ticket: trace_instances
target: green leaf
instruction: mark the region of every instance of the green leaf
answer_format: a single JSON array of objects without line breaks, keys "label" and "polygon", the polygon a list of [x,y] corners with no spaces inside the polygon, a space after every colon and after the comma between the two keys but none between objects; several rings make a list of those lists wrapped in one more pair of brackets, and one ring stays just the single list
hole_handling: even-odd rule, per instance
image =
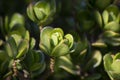
[{"label": "green leaf", "polygon": [[116,53],[116,54],[113,59],[113,61],[119,59],[120,59],[120,53]]},{"label": "green leaf", "polygon": [[11,37],[13,37],[17,46],[18,46],[22,38],[22,36],[17,34],[12,34]]},{"label": "green leaf", "polygon": [[26,53],[28,50],[29,45],[27,40],[22,40],[18,46],[18,53],[16,57],[17,58],[19,58],[26,54]]},{"label": "green leaf", "polygon": [[4,28],[7,33],[9,32],[9,23],[8,16],[5,16],[5,21],[4,26],[5,24]]},{"label": "green leaf", "polygon": [[50,40],[50,34],[53,29],[52,27],[44,27],[41,31],[40,37],[40,41],[41,41],[39,45],[40,45],[40,47],[44,49],[44,50],[48,52],[49,51],[48,55],[50,52],[51,47]]},{"label": "green leaf", "polygon": [[99,40],[97,41],[93,43],[92,42],[92,46],[102,48],[104,48],[108,46],[103,42],[105,41]]},{"label": "green leaf", "polygon": [[69,53],[69,49],[68,45],[67,45],[62,41],[51,51],[53,52],[49,55],[56,57],[58,57]]},{"label": "green leaf", "polygon": [[8,60],[5,60],[5,62],[4,60],[0,66],[0,71],[1,73],[5,73],[7,71],[8,67]]},{"label": "green leaf", "polygon": [[108,44],[114,46],[119,46],[120,44],[120,34],[112,31],[105,31],[102,36],[103,41]]},{"label": "green leaf", "polygon": [[46,66],[45,62],[44,64],[42,64],[41,68],[39,70],[32,72],[31,77],[33,78],[38,76],[45,70]]},{"label": "green leaf", "polygon": [[6,61],[4,60],[8,59],[8,55],[4,52],[6,51],[0,50],[0,60],[2,61]]},{"label": "green leaf", "polygon": [[18,24],[15,24],[17,25],[13,25],[15,26],[13,27],[8,35],[10,35],[10,36],[14,34],[17,34],[23,36],[25,33],[25,27]]},{"label": "green leaf", "polygon": [[47,4],[45,1],[41,1],[37,2],[34,6],[34,11],[36,16],[38,20],[42,20],[46,17],[45,10],[46,9],[44,9]]},{"label": "green leaf", "polygon": [[102,22],[102,17],[99,11],[95,11],[94,14],[95,14],[95,18],[100,27],[102,27],[103,23]]},{"label": "green leaf", "polygon": [[92,54],[92,56],[90,60],[88,62],[86,66],[86,69],[94,68],[99,66],[102,60],[102,55],[100,51],[99,50],[95,50]]},{"label": "green leaf", "polygon": [[112,31],[108,30],[110,31],[106,31],[103,33],[103,37],[120,37],[120,34],[113,31]]},{"label": "green leaf", "polygon": [[57,72],[59,68],[60,68],[66,71],[71,74],[76,75],[80,74],[79,73],[79,70],[78,72],[74,64],[72,63],[70,55],[68,54],[69,55],[61,56],[60,57],[55,59],[56,63],[55,61],[55,69]]},{"label": "green leaf", "polygon": [[30,49],[33,49],[35,45],[36,41],[34,38],[31,38],[30,41]]},{"label": "green leaf", "polygon": [[35,59],[35,63],[36,62],[44,63],[45,58],[44,60],[45,57],[43,53],[39,50],[37,50],[36,53],[35,57],[34,55]]},{"label": "green leaf", "polygon": [[106,9],[109,13],[113,13],[116,17],[119,13],[119,8],[115,5],[111,5],[107,7]]},{"label": "green leaf", "polygon": [[15,57],[17,54],[17,46],[15,41],[14,38],[10,37],[7,42],[5,46],[6,51],[9,57],[15,58]]},{"label": "green leaf", "polygon": [[105,31],[106,30],[109,30],[117,32],[120,31],[120,27],[119,23],[118,23],[114,21],[110,22],[104,26]]},{"label": "green leaf", "polygon": [[36,71],[40,69],[42,65],[43,64],[37,63],[36,63],[30,67],[30,71]]},{"label": "green leaf", "polygon": [[73,36],[71,34],[67,34],[66,36],[65,34],[65,39],[67,39],[68,44],[66,44],[70,47],[68,48],[72,48],[74,41]]},{"label": "green leaf", "polygon": [[104,67],[107,72],[110,70],[111,70],[111,65],[113,62],[113,60],[110,54],[109,53],[105,55],[104,55],[103,59],[104,63]]},{"label": "green leaf", "polygon": [[25,64],[28,68],[28,69],[35,63],[34,60],[35,62],[34,52],[35,51],[32,50],[28,51],[28,53],[26,53],[26,56],[24,60]]},{"label": "green leaf", "polygon": [[17,13],[15,13],[12,17],[10,24],[10,29],[11,29],[17,24],[24,25],[24,21],[25,23],[24,19],[25,18],[21,15]]},{"label": "green leaf", "polygon": [[35,16],[33,8],[33,4],[30,4],[27,8],[27,14],[28,16],[31,20],[36,22],[37,20]]},{"label": "green leaf", "polygon": [[104,10],[104,12],[102,14],[103,19],[104,23],[105,26],[108,22],[109,18],[109,14],[107,10]]},{"label": "green leaf", "polygon": [[51,32],[51,36],[50,34],[51,38],[51,44],[53,44],[53,47],[57,45],[63,38],[64,33],[63,32],[61,28],[54,28]]},{"label": "green leaf", "polygon": [[29,31],[26,31],[25,35],[24,33],[24,39],[25,39],[29,41],[30,40],[30,36]]},{"label": "green leaf", "polygon": [[0,46],[2,46],[4,42],[2,41],[4,40],[0,40]]},{"label": "green leaf", "polygon": [[114,61],[113,62],[111,65],[111,70],[116,73],[120,74],[120,60],[118,59],[117,59]]}]

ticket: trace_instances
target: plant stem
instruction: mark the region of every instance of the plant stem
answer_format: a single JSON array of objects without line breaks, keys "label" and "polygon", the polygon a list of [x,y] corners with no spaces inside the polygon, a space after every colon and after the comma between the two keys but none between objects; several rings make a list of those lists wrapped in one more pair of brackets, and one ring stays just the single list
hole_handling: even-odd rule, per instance
[{"label": "plant stem", "polygon": [[55,61],[54,58],[50,58],[50,69],[52,74],[54,71],[54,65]]}]

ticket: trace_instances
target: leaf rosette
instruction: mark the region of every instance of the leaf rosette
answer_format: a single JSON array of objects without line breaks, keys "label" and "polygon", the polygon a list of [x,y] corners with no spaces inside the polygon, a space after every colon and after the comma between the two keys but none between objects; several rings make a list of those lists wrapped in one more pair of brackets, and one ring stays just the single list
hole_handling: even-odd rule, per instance
[{"label": "leaf rosette", "polygon": [[46,27],[42,29],[40,37],[41,38],[40,47],[42,51],[46,53],[50,56],[52,56],[56,57],[64,55],[72,52],[74,50],[72,49],[73,47],[74,40],[72,35],[70,34],[68,34],[64,35],[64,33],[62,29],[60,28],[59,28]]},{"label": "leaf rosette", "polygon": [[34,4],[30,4],[27,8],[27,14],[30,19],[35,22],[39,25],[43,25],[42,26],[49,24],[51,22],[52,22],[54,14],[56,13],[56,5],[55,0],[40,0],[42,1],[38,1],[38,2]]}]

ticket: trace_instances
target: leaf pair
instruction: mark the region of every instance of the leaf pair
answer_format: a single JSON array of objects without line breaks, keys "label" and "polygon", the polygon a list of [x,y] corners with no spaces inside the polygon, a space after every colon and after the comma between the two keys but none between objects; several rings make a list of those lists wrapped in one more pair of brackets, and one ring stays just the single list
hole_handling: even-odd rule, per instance
[{"label": "leaf pair", "polygon": [[64,37],[64,34],[62,30],[63,29],[58,28],[46,27],[42,29],[40,37],[41,38],[40,41],[41,39],[40,46],[41,50],[42,50],[47,54],[50,56],[52,56],[56,57],[64,55],[68,53],[70,53],[71,49],[73,46],[74,41],[72,35],[70,34],[66,34]]},{"label": "leaf pair", "polygon": [[41,0],[43,1],[38,1],[38,2],[34,4],[30,4],[27,9],[27,14],[30,19],[35,22],[39,25],[43,25],[42,26],[46,25],[52,21],[53,19],[53,15],[55,14],[56,10],[56,5],[55,0]]},{"label": "leaf pair", "polygon": [[117,53],[117,54],[113,56],[109,53],[105,55],[103,59],[104,61],[104,66],[105,70],[109,76],[111,80],[119,80],[120,78],[120,66],[119,68],[120,64],[120,53]]},{"label": "leaf pair", "polygon": [[120,18],[119,12],[119,8],[115,5],[111,5],[109,6],[104,10],[102,14],[101,15],[99,11],[95,11],[95,16],[96,20],[100,27],[104,29],[105,30],[110,30],[115,32],[119,32],[120,31],[120,27],[119,20],[120,22],[119,16]]},{"label": "leaf pair", "polygon": [[105,8],[111,4],[111,2],[115,1],[113,0],[109,0],[103,1],[105,0],[99,0],[93,1],[95,0],[88,0],[89,6],[93,8],[96,8],[100,10],[104,10]]},{"label": "leaf pair", "polygon": [[37,76],[38,75],[43,72],[46,66],[44,59],[44,54],[40,51],[35,50],[31,50],[26,54],[26,58],[24,60],[25,65],[27,69],[32,77],[33,78]]},{"label": "leaf pair", "polygon": [[5,36],[9,36],[13,34],[15,34],[24,35],[25,33],[25,27],[24,26],[25,22],[24,18],[21,14],[17,13],[13,14],[10,20],[8,16],[5,17],[5,18],[3,22],[4,22],[2,26],[0,27],[1,29],[2,34]]},{"label": "leaf pair", "polygon": [[[7,42],[6,42],[6,44],[5,44],[5,51],[6,51],[6,53],[8,54],[9,57],[13,59],[17,59],[23,57],[25,55],[28,50],[29,47],[29,41],[27,39],[23,39],[22,37],[19,36],[19,35],[12,35],[11,37],[8,38]],[[16,36],[17,36],[17,39]],[[14,36],[14,37],[13,37]]]}]

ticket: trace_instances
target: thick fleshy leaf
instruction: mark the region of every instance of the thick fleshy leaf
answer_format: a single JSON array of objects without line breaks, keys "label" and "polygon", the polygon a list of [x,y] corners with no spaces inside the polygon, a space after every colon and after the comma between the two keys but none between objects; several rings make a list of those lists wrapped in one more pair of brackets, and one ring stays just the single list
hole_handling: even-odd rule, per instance
[{"label": "thick fleshy leaf", "polygon": [[30,67],[30,71],[33,71],[31,72],[39,70],[41,68],[42,64],[38,63],[36,63]]},{"label": "thick fleshy leaf", "polygon": [[95,11],[94,14],[95,12],[95,18],[100,27],[102,27],[103,23],[102,22],[102,17],[99,11]]},{"label": "thick fleshy leaf", "polygon": [[37,52],[36,50],[36,55],[34,56],[35,58],[35,62],[45,63],[44,62],[45,58],[44,60],[44,55],[39,49]]},{"label": "thick fleshy leaf", "polygon": [[5,73],[8,68],[8,61],[6,59],[5,62],[4,60],[0,66],[0,73]]},{"label": "thick fleshy leaf", "polygon": [[116,54],[113,59],[113,61],[119,59],[120,59],[120,53],[116,53]]},{"label": "thick fleshy leaf", "polygon": [[11,48],[10,44],[6,43],[5,47],[6,53],[7,53],[9,57],[14,58],[14,55]]},{"label": "thick fleshy leaf", "polygon": [[103,19],[104,23],[105,26],[108,22],[109,18],[109,14],[107,10],[105,10],[102,14]]},{"label": "thick fleshy leaf", "polygon": [[41,67],[36,71],[32,72],[31,77],[33,78],[39,76],[46,68],[46,64],[44,62]]},{"label": "thick fleshy leaf", "polygon": [[114,46],[119,46],[120,44],[120,34],[117,33],[112,31],[108,31],[104,32],[104,34],[102,36],[103,41],[108,44]]},{"label": "thick fleshy leaf", "polygon": [[54,28],[51,33],[51,35],[55,33],[57,33],[59,34],[55,36],[59,36],[60,40],[62,40],[62,36],[64,36],[64,33],[62,29],[60,28]]},{"label": "thick fleshy leaf", "polygon": [[74,41],[73,36],[70,34],[66,34],[68,35],[65,35],[66,40],[67,38],[67,44],[68,42],[67,46],[68,44],[69,48],[72,48]]},{"label": "thick fleshy leaf", "polygon": [[43,48],[44,45],[44,49],[47,48],[46,50],[50,52],[51,47],[50,40],[50,34],[53,29],[52,27],[44,27],[41,31],[40,37],[41,41],[40,39],[40,44],[39,45]]},{"label": "thick fleshy leaf", "polygon": [[0,46],[3,45],[3,40],[0,40]]},{"label": "thick fleshy leaf", "polygon": [[93,43],[92,42],[92,46],[96,47],[103,48],[107,47],[107,44],[103,43],[105,42],[101,40],[99,40],[97,41]]},{"label": "thick fleshy leaf", "polygon": [[17,24],[24,25],[24,21],[25,23],[24,19],[25,18],[21,15],[17,13],[13,15],[10,23],[10,29],[11,29]]},{"label": "thick fleshy leaf", "polygon": [[45,9],[44,9],[47,4],[45,1],[40,1],[36,3],[34,7],[34,11],[36,16],[38,20],[44,20],[44,19],[47,15],[45,13]]},{"label": "thick fleshy leaf", "polygon": [[66,71],[71,74],[76,75],[80,74],[79,73],[79,71],[77,71],[77,69],[73,63],[72,63],[70,55],[69,54],[67,55],[58,57],[60,58],[56,58],[55,62],[56,60],[55,66],[55,70],[58,70],[60,68]]},{"label": "thick fleshy leaf", "polygon": [[29,50],[27,54],[26,52],[26,59],[25,57],[24,62],[29,69],[35,62],[33,61],[35,60],[34,57],[34,52],[35,51],[31,50],[30,51]]},{"label": "thick fleshy leaf", "polygon": [[35,45],[36,41],[34,38],[31,38],[30,41],[30,49],[33,49]]},{"label": "thick fleshy leaf", "polygon": [[58,57],[69,53],[69,49],[68,45],[67,45],[62,41],[51,51],[53,52],[49,55],[56,57]]},{"label": "thick fleshy leaf", "polygon": [[7,42],[6,45],[6,49],[7,53],[10,57],[14,57],[14,59],[17,54],[17,46],[15,41],[13,37],[10,37]]},{"label": "thick fleshy leaf", "polygon": [[25,33],[25,27],[19,24],[15,24],[17,25],[13,25],[15,26],[11,29],[9,34],[7,35],[11,35],[10,36],[14,34],[17,34],[23,36]]},{"label": "thick fleshy leaf", "polygon": [[114,15],[115,14],[116,17],[119,13],[119,8],[115,5],[111,5],[106,8],[106,10],[110,13],[111,11]]},{"label": "thick fleshy leaf", "polygon": [[29,45],[27,40],[22,40],[18,46],[18,53],[16,57],[17,58],[19,58],[26,54],[26,53],[28,50]]},{"label": "thick fleshy leaf", "polygon": [[28,40],[29,41],[30,40],[30,36],[29,31],[26,31],[24,35],[24,39]]},{"label": "thick fleshy leaf", "polygon": [[120,37],[120,34],[109,30],[110,31],[105,31],[102,36],[105,37]]},{"label": "thick fleshy leaf", "polygon": [[0,61],[6,61],[4,60],[8,59],[8,55],[4,52],[6,51],[0,50]]},{"label": "thick fleshy leaf", "polygon": [[104,55],[103,59],[104,63],[104,67],[107,72],[112,69],[110,68],[112,67],[110,67],[113,61],[113,60],[110,54],[109,53],[105,55]]},{"label": "thick fleshy leaf", "polygon": [[111,70],[116,73],[119,74],[120,74],[120,60],[118,59],[117,59],[114,61],[113,62],[111,65]]},{"label": "thick fleshy leaf", "polygon": [[95,3],[96,6],[101,10],[105,9],[107,6],[111,4],[112,0],[104,0],[106,1],[102,0],[97,0]]},{"label": "thick fleshy leaf", "polygon": [[22,38],[22,36],[15,34],[10,35],[13,37],[17,46],[18,46]]},{"label": "thick fleshy leaf", "polygon": [[110,22],[104,26],[104,29],[107,30],[111,30],[116,32],[120,31],[120,27],[119,23],[118,23],[114,21]]},{"label": "thick fleshy leaf", "polygon": [[63,38],[64,34],[61,28],[54,28],[51,32],[50,37],[51,35],[51,43],[53,46],[53,47],[57,45]]},{"label": "thick fleshy leaf", "polygon": [[93,52],[92,55],[91,59],[89,60],[86,66],[86,69],[93,68],[94,68],[100,65],[100,64],[102,60],[102,55],[100,51],[98,50],[97,50]]},{"label": "thick fleshy leaf", "polygon": [[34,13],[33,8],[33,4],[30,4],[27,8],[27,14],[28,16],[31,20],[36,22],[37,20]]},{"label": "thick fleshy leaf", "polygon": [[4,26],[5,24],[4,28],[7,33],[8,33],[9,29],[9,23],[8,16],[5,16],[5,21]]},{"label": "thick fleshy leaf", "polygon": [[111,76],[109,76],[111,80],[119,80],[120,78],[120,73],[117,73],[113,71],[109,71],[110,75]]}]

